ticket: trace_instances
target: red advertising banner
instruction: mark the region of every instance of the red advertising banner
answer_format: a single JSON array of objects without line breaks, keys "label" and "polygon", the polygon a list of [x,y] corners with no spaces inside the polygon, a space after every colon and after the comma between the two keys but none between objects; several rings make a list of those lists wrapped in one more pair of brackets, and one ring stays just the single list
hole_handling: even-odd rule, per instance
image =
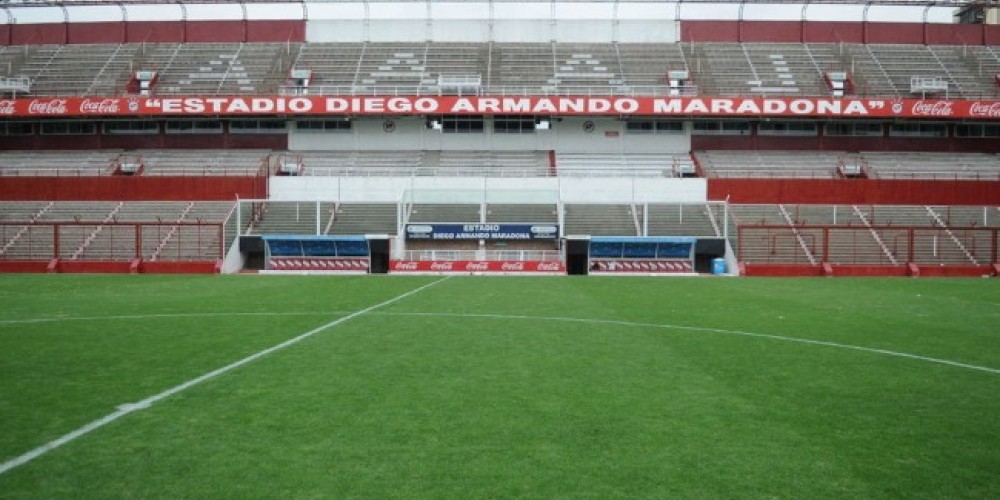
[{"label": "red advertising banner", "polygon": [[633,259],[591,259],[591,273],[629,273],[652,274],[685,274],[694,272],[692,262],[688,260]]},{"label": "red advertising banner", "polygon": [[390,272],[394,273],[401,272],[440,272],[445,273],[449,272],[462,273],[472,272],[495,273],[538,273],[565,274],[566,270],[563,263],[555,261],[390,261]]},{"label": "red advertising banner", "polygon": [[426,114],[471,115],[538,115],[623,116],[632,115],[678,117],[760,117],[914,118],[1000,120],[1000,101],[971,101],[967,100],[786,97],[765,98],[675,97],[591,97],[565,96],[553,97],[531,96],[516,97],[500,96],[253,96],[136,97],[102,98],[24,98],[0,100],[0,117],[46,117],[213,116],[280,115],[323,116],[368,115],[378,116]]}]

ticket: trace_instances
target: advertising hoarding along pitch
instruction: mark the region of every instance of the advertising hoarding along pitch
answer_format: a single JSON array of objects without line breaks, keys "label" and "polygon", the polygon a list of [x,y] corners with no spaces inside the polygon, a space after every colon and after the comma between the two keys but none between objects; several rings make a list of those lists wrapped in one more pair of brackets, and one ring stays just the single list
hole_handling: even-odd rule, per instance
[{"label": "advertising hoarding along pitch", "polygon": [[787,97],[763,98],[673,97],[479,96],[467,97],[449,96],[209,96],[133,97],[98,98],[21,98],[0,100],[0,117],[49,117],[208,116],[290,115],[295,116],[374,116],[439,114],[458,115],[538,115],[704,117],[804,117],[855,118],[912,118],[1000,120],[1000,101],[917,99]]}]

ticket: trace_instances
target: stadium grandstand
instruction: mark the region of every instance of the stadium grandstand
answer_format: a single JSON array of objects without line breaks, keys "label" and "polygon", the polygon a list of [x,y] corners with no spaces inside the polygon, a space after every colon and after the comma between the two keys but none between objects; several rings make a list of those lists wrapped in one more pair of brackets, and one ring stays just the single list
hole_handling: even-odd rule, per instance
[{"label": "stadium grandstand", "polygon": [[0,272],[495,272],[499,273],[964,276],[996,275],[1000,269],[1000,6],[994,2],[832,1],[491,1],[448,2],[392,0],[191,2],[5,1],[0,8]]}]

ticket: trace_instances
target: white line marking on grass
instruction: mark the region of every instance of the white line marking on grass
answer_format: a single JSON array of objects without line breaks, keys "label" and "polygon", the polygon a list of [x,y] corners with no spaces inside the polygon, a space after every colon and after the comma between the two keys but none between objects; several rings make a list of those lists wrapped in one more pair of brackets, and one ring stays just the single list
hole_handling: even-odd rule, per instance
[{"label": "white line marking on grass", "polygon": [[380,303],[355,312],[334,320],[280,343],[159,393],[138,402],[119,405],[116,411],[15,458],[0,464],[0,476],[14,468],[27,463],[52,450],[83,436],[133,412],[148,408],[157,402],[277,351],[298,343],[320,332],[375,310],[392,304],[440,283],[451,277],[445,277]]},{"label": "white line marking on grass", "polygon": [[646,323],[617,320],[557,317],[493,314],[463,313],[443,313],[402,312],[398,313],[376,313],[382,315],[442,317],[498,319],[551,321],[583,323],[649,328],[670,329],[744,336],[830,347],[871,353],[922,361],[972,370],[996,374],[1000,374],[1000,369],[969,364],[955,361],[890,350],[852,345],[826,341],[744,331],[692,326]]}]

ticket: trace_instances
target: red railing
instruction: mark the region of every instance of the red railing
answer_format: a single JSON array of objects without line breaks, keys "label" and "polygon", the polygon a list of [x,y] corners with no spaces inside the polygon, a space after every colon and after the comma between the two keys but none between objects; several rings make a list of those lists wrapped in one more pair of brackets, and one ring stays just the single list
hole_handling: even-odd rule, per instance
[{"label": "red railing", "polygon": [[224,224],[217,222],[145,222],[137,223],[80,221],[68,222],[6,222],[0,222],[0,260],[30,261],[59,259],[78,261],[141,261],[172,262],[213,261],[223,258],[225,249]]},{"label": "red railing", "polygon": [[808,261],[806,250],[811,254],[817,266],[828,263],[842,265],[904,265],[908,263],[929,264],[944,266],[982,266],[998,264],[999,228],[977,227],[896,226],[800,225],[761,225],[738,226],[736,247],[738,258],[741,262],[760,264],[802,264]]}]

